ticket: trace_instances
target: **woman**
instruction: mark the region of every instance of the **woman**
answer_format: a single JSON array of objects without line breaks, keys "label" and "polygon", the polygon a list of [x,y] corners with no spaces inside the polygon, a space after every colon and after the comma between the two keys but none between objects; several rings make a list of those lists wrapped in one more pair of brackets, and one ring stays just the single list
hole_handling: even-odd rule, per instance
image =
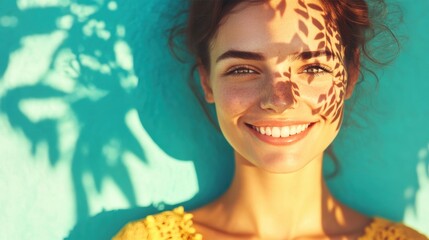
[{"label": "woman", "polygon": [[345,100],[351,96],[359,75],[361,52],[366,43],[365,33],[372,28],[365,1],[296,0],[249,1],[192,1],[186,34],[188,47],[197,60],[200,79],[206,102],[215,104],[218,121],[223,134],[235,152],[235,174],[230,188],[218,199],[200,208],[187,213],[181,208],[161,213],[130,224],[117,234],[116,239],[375,239],[428,239],[411,228],[382,219],[366,216],[342,204],[331,195],[322,176],[323,153],[335,138],[341,125]]}]

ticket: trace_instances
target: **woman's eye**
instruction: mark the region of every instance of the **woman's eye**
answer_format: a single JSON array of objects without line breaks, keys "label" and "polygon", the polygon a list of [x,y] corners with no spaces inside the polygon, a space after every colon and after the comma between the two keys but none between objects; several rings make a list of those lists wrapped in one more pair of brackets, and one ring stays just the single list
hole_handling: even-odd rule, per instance
[{"label": "woman's eye", "polygon": [[330,70],[319,65],[313,65],[315,66],[310,66],[304,69],[303,72],[306,73],[316,75],[326,73],[331,73],[331,71]]},{"label": "woman's eye", "polygon": [[227,75],[241,75],[254,74],[258,73],[254,70],[249,68],[243,67],[237,67],[232,69],[227,72]]}]

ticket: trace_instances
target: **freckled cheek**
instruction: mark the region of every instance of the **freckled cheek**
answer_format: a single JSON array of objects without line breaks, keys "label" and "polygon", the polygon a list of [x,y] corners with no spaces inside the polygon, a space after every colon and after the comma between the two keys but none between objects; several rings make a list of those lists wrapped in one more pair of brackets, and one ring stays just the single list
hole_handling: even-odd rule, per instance
[{"label": "freckled cheek", "polygon": [[252,107],[256,103],[257,103],[260,91],[254,88],[239,86],[234,87],[228,86],[219,86],[214,89],[214,98],[216,106],[217,111],[226,114],[233,116],[241,113]]}]

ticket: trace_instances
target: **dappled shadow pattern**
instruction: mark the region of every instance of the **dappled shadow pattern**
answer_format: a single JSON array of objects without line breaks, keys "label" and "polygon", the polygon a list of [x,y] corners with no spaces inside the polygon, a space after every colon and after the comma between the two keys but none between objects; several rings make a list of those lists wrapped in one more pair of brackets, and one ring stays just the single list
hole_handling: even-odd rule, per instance
[{"label": "dappled shadow pattern", "polygon": [[[76,211],[78,220],[89,216],[88,197],[84,187],[84,174],[89,173],[93,179],[97,191],[101,192],[103,180],[109,176],[123,193],[131,206],[136,206],[136,199],[128,171],[123,162],[124,153],[129,152],[145,163],[144,151],[126,124],[125,117],[130,110],[135,109],[134,90],[136,84],[132,84],[133,73],[130,68],[118,60],[118,53],[114,51],[118,44],[126,42],[123,19],[117,10],[119,6],[114,2],[97,3],[92,1],[73,2],[65,6],[51,7],[36,7],[20,10],[13,1],[6,1],[8,5],[2,7],[1,15],[16,20],[16,25],[0,26],[0,34],[9,36],[6,40],[14,44],[1,44],[2,58],[21,48],[20,39],[38,34],[64,33],[65,37],[55,49],[46,72],[33,85],[21,85],[7,90],[0,100],[2,112],[15,129],[20,129],[31,143],[33,155],[41,142],[47,142],[50,162],[54,167],[62,160],[72,159],[72,174],[75,193]],[[54,99],[68,106],[69,111],[66,116],[52,117],[30,118],[21,106],[24,101]],[[72,130],[77,136],[75,144],[70,153],[59,148],[61,135],[59,128],[66,121],[76,122],[76,128]],[[2,77],[8,67],[8,61],[0,62],[0,68]],[[73,86],[67,90],[61,87],[60,81],[65,81]],[[52,81],[52,75],[55,71],[64,73],[64,76],[56,76]],[[38,19],[39,23],[34,23],[34,19]],[[58,67],[59,63],[67,66]],[[67,62],[61,61],[66,57]],[[65,25],[60,23],[66,21]]]},{"label": "dappled shadow pattern", "polygon": [[[298,24],[298,28],[299,32],[294,35],[289,43],[273,43],[273,47],[280,53],[287,52],[290,46],[299,46],[302,53],[300,57],[304,60],[314,59],[312,61],[319,64],[322,59],[326,63],[334,65],[333,69],[329,71],[330,77],[330,84],[327,89],[327,92],[321,92],[318,98],[317,104],[312,111],[312,115],[320,115],[323,119],[336,124],[336,130],[339,130],[342,122],[344,101],[347,84],[347,76],[345,64],[344,53],[345,49],[333,18],[329,12],[325,12],[322,6],[314,3],[307,3],[302,0],[298,0],[298,7],[291,10],[299,15]],[[319,79],[324,79],[319,77],[317,72],[308,72],[306,82],[304,83],[298,80],[298,77],[289,66],[288,71],[274,73],[274,77],[286,79],[284,80],[289,83],[289,89],[279,85],[275,90],[276,100],[280,96],[289,96],[289,101],[297,102],[297,98],[301,97],[300,85],[305,84],[309,86],[318,85],[320,86]],[[287,11],[286,4],[283,0],[275,7],[271,8],[272,14],[274,17],[277,11],[281,16]],[[278,54],[277,61],[278,64],[283,62],[287,59],[287,54]],[[306,39],[313,39],[316,43],[317,49],[311,49]],[[309,31],[310,28],[317,29],[317,32]],[[294,96],[286,93],[290,91],[293,91]]]},{"label": "dappled shadow pattern", "polygon": [[[53,52],[49,59],[49,67],[39,76],[30,76],[31,81],[5,88],[4,94],[0,93],[1,114],[6,117],[17,132],[22,132],[31,145],[34,156],[40,144],[46,143],[51,167],[70,162],[77,223],[69,239],[99,239],[112,234],[126,222],[163,209],[156,203],[137,209],[136,183],[130,179],[129,167],[125,163],[125,157],[130,155],[147,165],[145,148],[126,121],[129,112],[137,111],[144,129],[166,154],[177,159],[197,159],[194,164],[200,187],[206,190],[197,193],[195,197],[180,204],[189,209],[207,202],[220,194],[229,182],[232,171],[232,161],[227,158],[216,160],[219,152],[232,155],[229,149],[215,129],[200,132],[196,129],[206,129],[210,124],[198,121],[204,117],[197,104],[192,108],[188,100],[193,98],[185,83],[187,70],[170,56],[167,46],[166,29],[171,23],[171,15],[151,10],[152,6],[160,7],[158,2],[124,3],[112,1],[89,1],[73,1],[63,6],[48,7],[36,6],[26,9],[19,9],[15,3],[9,1],[0,7],[0,15],[16,20],[16,25],[0,26],[0,32],[10,44],[0,44],[2,55],[0,62],[2,83],[20,81],[8,77],[7,71],[14,68],[8,59],[11,54],[26,49],[22,39],[35,36],[61,36],[58,46],[46,46],[48,50],[52,48]],[[104,212],[92,218],[95,207],[89,204],[102,192],[106,178],[111,180],[121,192],[130,207],[129,211]],[[52,100],[65,107],[65,111],[55,115],[42,112],[30,104],[30,109],[21,107],[27,103],[36,102],[45,105]],[[93,233],[87,223],[96,221],[98,226],[113,227],[103,232]],[[204,149],[198,146],[202,139],[211,142],[222,142],[211,149]],[[222,166],[223,172],[212,172],[214,166]],[[169,9],[170,3],[165,0],[163,9]],[[143,6],[148,14],[140,13]],[[39,21],[35,22],[33,16],[39,16]],[[32,113],[37,111],[38,117],[34,118]],[[149,55],[148,48],[154,53]],[[162,203],[167,209],[169,204]],[[177,123],[185,123],[178,127]]]}]

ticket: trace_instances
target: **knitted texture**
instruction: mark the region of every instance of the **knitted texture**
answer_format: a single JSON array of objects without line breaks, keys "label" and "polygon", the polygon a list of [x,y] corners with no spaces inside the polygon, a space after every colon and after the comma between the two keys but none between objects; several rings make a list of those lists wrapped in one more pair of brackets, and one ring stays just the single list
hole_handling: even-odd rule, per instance
[{"label": "knitted texture", "polygon": [[196,232],[192,222],[192,214],[185,213],[183,207],[178,207],[171,211],[166,211],[159,214],[147,216],[145,219],[127,224],[113,239],[116,240],[181,240],[202,240],[202,235],[197,233]]},{"label": "knitted texture", "polygon": [[401,223],[397,223],[391,222],[385,219],[379,218],[375,218],[373,222],[365,229],[365,233],[359,240],[414,240],[427,240],[428,238],[413,229],[408,227]]},{"label": "knitted texture", "polygon": [[[197,233],[193,225],[192,218],[192,214],[185,212],[183,207],[178,207],[171,211],[167,211],[154,215],[148,215],[145,219],[127,224],[112,240],[202,240],[203,238],[201,234]],[[394,223],[382,218],[376,217],[365,229],[365,233],[357,240],[429,240],[428,238],[414,230],[400,223]]]}]

